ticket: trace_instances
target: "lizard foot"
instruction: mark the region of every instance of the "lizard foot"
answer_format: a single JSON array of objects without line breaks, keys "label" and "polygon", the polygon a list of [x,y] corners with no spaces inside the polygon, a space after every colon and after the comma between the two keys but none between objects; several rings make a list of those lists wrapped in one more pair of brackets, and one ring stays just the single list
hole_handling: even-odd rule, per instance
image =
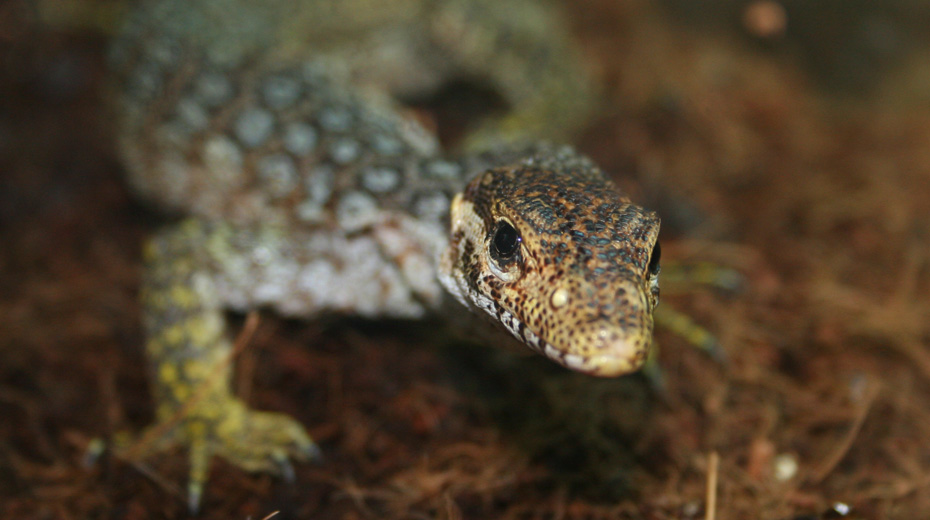
[{"label": "lizard foot", "polygon": [[188,506],[192,514],[197,512],[208,476],[211,459],[216,455],[247,471],[270,473],[291,481],[295,479],[290,460],[307,461],[320,458],[320,452],[301,424],[284,414],[251,410],[241,401],[232,397],[219,400],[210,400],[197,406],[191,411],[182,409],[180,413],[159,413],[159,421],[136,436],[122,432],[114,438],[112,449],[117,457],[131,461],[139,461],[178,445],[187,446],[189,459]]}]

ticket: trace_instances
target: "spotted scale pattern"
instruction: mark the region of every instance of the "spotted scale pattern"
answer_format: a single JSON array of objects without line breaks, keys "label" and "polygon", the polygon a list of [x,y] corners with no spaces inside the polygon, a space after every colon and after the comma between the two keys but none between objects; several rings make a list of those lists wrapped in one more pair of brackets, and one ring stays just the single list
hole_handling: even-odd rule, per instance
[{"label": "spotted scale pattern", "polygon": [[[592,163],[569,148],[548,148],[542,147],[515,165],[491,169],[476,177],[455,201],[452,210],[451,242],[444,255],[441,268],[443,285],[466,305],[480,309],[505,326],[517,339],[569,368],[601,376],[614,376],[634,371],[644,364],[652,342],[653,312],[659,297],[657,273],[648,269],[657,242],[659,221],[656,215],[628,201]],[[495,253],[495,232],[505,224],[516,230],[520,238],[518,252],[510,259]]]}]

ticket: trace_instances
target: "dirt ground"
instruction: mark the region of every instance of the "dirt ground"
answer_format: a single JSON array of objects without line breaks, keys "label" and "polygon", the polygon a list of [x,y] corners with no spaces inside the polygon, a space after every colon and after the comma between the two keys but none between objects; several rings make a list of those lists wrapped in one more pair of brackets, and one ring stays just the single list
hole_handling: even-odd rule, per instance
[{"label": "dirt ground", "polygon": [[[713,360],[666,331],[658,330],[665,389],[657,393],[639,376],[604,381],[567,373],[540,359],[440,341],[429,324],[287,321],[262,312],[250,344],[239,361],[239,390],[253,406],[289,412],[307,426],[326,456],[322,463],[297,466],[295,483],[247,474],[217,460],[205,497],[202,518],[293,518],[478,519],[930,519],[930,59],[926,30],[930,11],[919,2],[726,2],[651,4],[644,0],[585,0],[571,4],[571,21],[603,89],[604,107],[576,143],[638,199],[663,214],[663,258],[728,266],[744,275],[739,291],[663,285],[663,304],[687,313],[720,338],[727,360]],[[152,416],[137,305],[141,242],[166,219],[134,198],[123,183],[102,93],[106,32],[86,25],[45,27],[34,22],[31,0],[7,0],[0,13],[0,519],[183,518],[185,460],[181,451],[136,466],[106,457],[90,469],[81,462],[90,439],[146,425]],[[714,504],[708,505],[708,482],[715,482]]]}]

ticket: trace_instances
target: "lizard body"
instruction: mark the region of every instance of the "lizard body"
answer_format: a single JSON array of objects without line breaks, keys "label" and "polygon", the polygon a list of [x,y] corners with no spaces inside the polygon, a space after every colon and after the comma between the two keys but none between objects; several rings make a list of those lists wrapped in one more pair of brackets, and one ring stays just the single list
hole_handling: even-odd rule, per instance
[{"label": "lizard body", "polygon": [[[147,244],[141,299],[157,418],[147,434],[157,439],[130,454],[141,458],[178,444],[189,447],[191,504],[198,502],[213,454],[248,470],[282,472],[288,458],[307,458],[316,448],[301,426],[282,414],[252,411],[230,393],[230,346],[223,311],[270,307],[288,316],[309,317],[330,313],[417,318],[467,307],[503,326],[517,339],[569,368],[607,377],[630,372],[642,366],[651,343],[653,309],[658,302],[658,217],[628,201],[593,163],[568,147],[545,144],[501,144],[458,156],[444,155],[432,135],[398,111],[393,98],[463,76],[481,78],[503,94],[512,111],[475,129],[471,143],[488,144],[496,138],[558,138],[580,121],[591,98],[573,50],[551,12],[530,1],[432,0],[322,2],[318,0],[167,0],[140,3],[111,50],[119,146],[133,186],[141,195],[188,218],[163,230]],[[129,455],[128,440],[115,447]]]}]

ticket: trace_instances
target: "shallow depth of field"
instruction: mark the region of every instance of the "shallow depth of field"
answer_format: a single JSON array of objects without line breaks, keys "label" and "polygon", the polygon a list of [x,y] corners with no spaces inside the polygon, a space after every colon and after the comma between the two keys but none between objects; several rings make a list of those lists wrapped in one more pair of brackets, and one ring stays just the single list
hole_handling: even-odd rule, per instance
[{"label": "shallow depth of field", "polygon": [[[640,376],[603,381],[567,373],[540,358],[442,341],[434,325],[351,320],[289,321],[264,312],[238,364],[240,393],[254,406],[288,412],[307,426],[326,456],[319,464],[297,465],[295,483],[250,475],[217,460],[204,499],[203,518],[261,518],[280,510],[279,518],[350,519],[699,519],[708,515],[708,480],[714,480],[715,519],[930,519],[930,31],[930,5],[915,0],[869,1],[585,0],[566,3],[567,21],[584,47],[604,104],[575,142],[640,202],[659,211],[663,219],[663,260],[719,265],[742,273],[742,286],[731,290],[664,282],[662,303],[693,317],[721,340],[727,359],[713,360],[668,331],[657,331],[664,386],[659,392]],[[37,23],[31,0],[0,2],[0,517],[14,519],[171,518],[184,517],[185,456],[179,451],[136,465],[105,457],[93,468],[81,464],[90,439],[144,427],[152,418],[137,301],[143,239],[170,218],[138,201],[125,186],[105,107],[104,58],[109,22],[63,19],[51,25]],[[119,6],[111,0],[85,0],[96,6]]]}]

